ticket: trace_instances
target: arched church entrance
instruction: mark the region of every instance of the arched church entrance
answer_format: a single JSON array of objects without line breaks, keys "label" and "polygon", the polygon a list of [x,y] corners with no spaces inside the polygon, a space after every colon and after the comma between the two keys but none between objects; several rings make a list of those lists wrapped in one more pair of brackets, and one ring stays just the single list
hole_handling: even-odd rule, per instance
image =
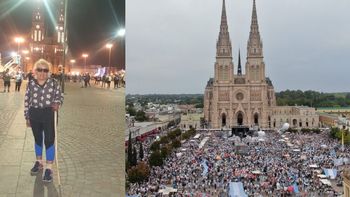
[{"label": "arched church entrance", "polygon": [[222,128],[223,127],[227,126],[226,125],[226,115],[224,112],[221,117]]},{"label": "arched church entrance", "polygon": [[243,116],[242,112],[239,112],[237,115],[237,124],[239,125],[243,125]]},{"label": "arched church entrance", "polygon": [[254,123],[255,125],[259,125],[259,116],[256,112],[254,115]]}]

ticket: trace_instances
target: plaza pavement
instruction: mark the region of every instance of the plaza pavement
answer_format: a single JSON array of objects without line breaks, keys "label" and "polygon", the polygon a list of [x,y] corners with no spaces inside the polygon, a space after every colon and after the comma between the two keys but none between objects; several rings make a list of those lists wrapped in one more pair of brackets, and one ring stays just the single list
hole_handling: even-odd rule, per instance
[{"label": "plaza pavement", "polygon": [[125,188],[124,134],[125,128],[125,104],[124,88],[114,89],[104,89],[96,86],[87,88],[80,88],[81,84],[77,83],[66,83],[64,103],[59,113],[58,134],[58,156],[61,179],[61,187],[58,186],[56,170],[54,167],[54,183],[44,184],[41,180],[41,175],[31,176],[29,172],[35,160],[33,136],[30,128],[26,128],[23,112],[23,105],[24,91],[26,84],[22,84],[22,92],[14,92],[14,83],[12,83],[10,93],[3,93],[3,83],[0,79],[0,197],[42,197],[46,196],[53,197],[57,196],[72,197],[82,196],[87,197],[108,197],[123,196]]}]

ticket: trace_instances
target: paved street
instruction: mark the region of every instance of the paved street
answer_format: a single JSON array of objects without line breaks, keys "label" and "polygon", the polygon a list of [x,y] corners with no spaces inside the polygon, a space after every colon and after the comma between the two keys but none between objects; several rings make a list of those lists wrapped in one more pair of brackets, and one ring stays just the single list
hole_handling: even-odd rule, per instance
[{"label": "paved street", "polygon": [[56,170],[54,168],[54,182],[50,184],[43,184],[40,176],[31,176],[29,172],[35,160],[33,136],[30,128],[26,128],[23,113],[24,83],[20,93],[14,91],[14,83],[10,84],[12,92],[3,94],[3,80],[0,81],[0,197],[27,196],[62,196],[66,197],[87,196],[99,197],[124,195],[125,186],[124,159],[124,126],[125,122],[124,89],[103,89],[99,87],[81,88],[79,83],[67,83],[64,104],[59,113],[58,138],[58,151],[59,167],[62,186],[58,186]]}]

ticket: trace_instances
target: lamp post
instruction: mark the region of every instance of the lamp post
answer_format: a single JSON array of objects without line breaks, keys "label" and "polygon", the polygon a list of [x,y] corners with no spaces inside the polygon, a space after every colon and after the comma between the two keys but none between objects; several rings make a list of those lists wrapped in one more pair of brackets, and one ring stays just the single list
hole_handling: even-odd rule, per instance
[{"label": "lamp post", "polygon": [[17,53],[19,53],[20,49],[20,44],[24,42],[24,38],[22,37],[15,37],[15,41],[17,44],[18,49],[17,47]]},{"label": "lamp post", "polygon": [[65,70],[66,64],[67,42],[67,12],[68,0],[64,0],[64,21],[63,34],[64,38],[62,43],[63,51],[63,58],[61,78],[62,93],[65,93]]},{"label": "lamp post", "polygon": [[71,59],[70,61],[71,65],[71,67],[70,71],[72,71],[73,66],[74,68],[74,63],[76,63],[76,60],[75,59]]},{"label": "lamp post", "polygon": [[26,56],[24,62],[25,64],[24,63],[24,68],[22,70],[23,72],[27,72],[27,68],[28,56],[27,56],[29,53],[29,51],[27,50],[23,50],[22,53]]},{"label": "lamp post", "polygon": [[[118,37],[116,38],[120,37],[124,37],[125,35],[125,30],[126,29],[122,28],[118,30],[117,31],[115,37]],[[116,70],[117,70],[118,66],[117,64]],[[121,45],[122,47],[125,45]]]},{"label": "lamp post", "polygon": [[83,57],[85,62],[84,67],[84,74],[86,71],[86,67],[88,54],[84,53],[83,52],[82,57]]},{"label": "lamp post", "polygon": [[107,72],[108,74],[108,72],[111,67],[110,62],[111,64],[111,48],[114,46],[112,44],[108,43],[107,45],[106,43],[106,48],[109,49],[109,60]]}]

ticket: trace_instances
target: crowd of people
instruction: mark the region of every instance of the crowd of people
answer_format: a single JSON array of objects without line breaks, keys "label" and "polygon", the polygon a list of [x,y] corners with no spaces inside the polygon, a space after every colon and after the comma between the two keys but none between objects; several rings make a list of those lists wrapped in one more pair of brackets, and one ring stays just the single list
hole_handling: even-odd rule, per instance
[{"label": "crowd of people", "polygon": [[24,78],[24,74],[21,70],[17,70],[14,74],[11,75],[9,69],[6,69],[1,75],[1,76],[3,80],[3,84],[4,88],[3,92],[10,92],[11,83],[11,79],[14,78],[15,82],[15,92],[19,92],[21,87],[22,82]]},{"label": "crowd of people", "polygon": [[[228,196],[229,190],[228,186],[230,182],[242,182],[245,193],[249,196],[293,196],[296,192],[301,196],[338,196],[342,188],[337,188],[336,183],[341,181],[340,172],[344,165],[336,166],[334,160],[341,158],[350,158],[350,150],[347,146],[343,152],[340,147],[338,142],[330,138],[326,132],[319,134],[310,133],[306,134],[299,133],[295,134],[286,133],[282,135],[273,131],[267,132],[263,138],[249,137],[245,138],[240,141],[238,137],[229,137],[220,131],[202,131],[200,139],[192,139],[183,143],[181,148],[171,154],[166,160],[164,165],[160,167],[152,167],[148,181],[141,183],[130,184],[126,195],[147,196],[162,196],[158,193],[160,188],[171,187],[177,190],[174,196],[195,196],[204,194],[212,196]],[[325,168],[334,168],[339,170],[335,180],[331,180],[332,186],[327,185],[322,183],[319,177]],[[143,145],[147,154],[150,143],[154,140],[149,140]],[[198,147],[206,136],[208,140],[202,148]]]},{"label": "crowd of people", "polygon": [[125,87],[125,75],[124,73],[120,73],[112,74],[108,75],[106,74],[102,76],[91,76],[90,73],[82,73],[84,74],[74,75],[67,75],[66,77],[66,81],[77,82],[81,83],[82,85],[82,87],[89,87],[91,86],[90,81],[93,80],[94,80],[94,85],[100,85],[100,87],[105,88],[111,88],[111,84],[113,83],[113,88],[118,88]]},{"label": "crowd of people", "polygon": [[[112,84],[114,89],[125,87],[125,73],[117,73],[108,75],[106,74],[102,76],[93,76],[89,73],[85,73],[77,75],[78,74],[67,74],[63,76],[59,73],[51,73],[51,77],[56,79],[59,81],[65,80],[65,82],[76,82],[81,83],[81,87],[91,87],[90,81],[93,80],[95,81],[94,84],[103,88],[110,89]],[[3,81],[3,88],[4,86],[3,92],[10,92],[11,82],[13,78],[15,85],[15,91],[19,93],[22,83],[22,81],[26,79],[29,81],[33,78],[33,74],[31,70],[26,74],[19,70],[14,73],[10,73],[8,69],[1,73],[1,77]]]}]

